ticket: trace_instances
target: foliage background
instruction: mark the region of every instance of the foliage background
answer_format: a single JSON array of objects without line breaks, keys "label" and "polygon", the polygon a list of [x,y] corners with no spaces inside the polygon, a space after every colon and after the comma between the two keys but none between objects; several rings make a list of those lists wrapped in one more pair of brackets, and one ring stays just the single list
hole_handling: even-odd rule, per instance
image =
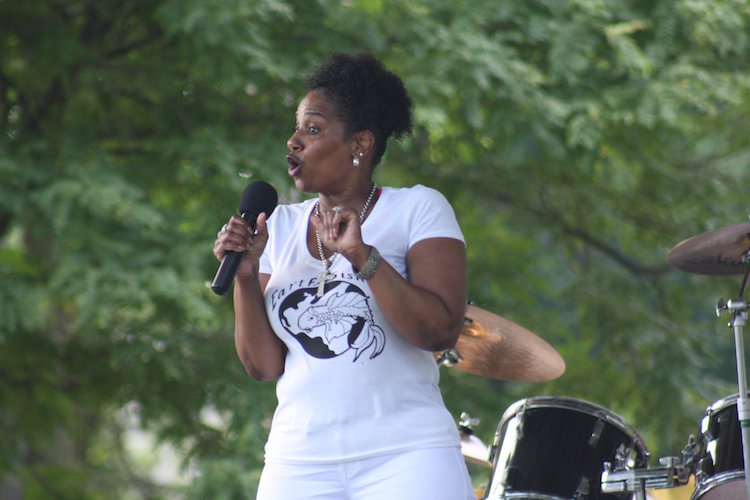
[{"label": "foliage background", "polygon": [[[416,104],[417,127],[413,139],[391,145],[375,179],[389,185],[428,184],[444,192],[454,206],[468,242],[470,300],[541,335],[563,354],[568,369],[560,379],[540,384],[491,380],[443,368],[441,386],[450,411],[480,418],[476,433],[489,444],[504,410],[514,401],[539,394],[586,399],[621,415],[641,433],[653,456],[678,455],[709,404],[737,391],[732,331],[712,312],[718,298],[737,295],[742,277],[697,276],[668,266],[666,252],[686,237],[747,220],[750,90],[749,4],[744,0],[603,1],[377,0],[2,0],[0,8],[0,496],[10,498],[130,498],[253,498],[274,397],[273,384],[254,384],[244,374],[233,351],[231,301],[214,295],[207,286],[216,270],[211,241],[249,179],[262,178],[274,184],[285,202],[298,199],[286,174],[285,147],[305,74],[332,51],[371,51],[402,76]],[[176,478],[158,478],[156,445],[165,443],[175,450],[183,472]],[[139,452],[128,443],[139,429],[155,440]],[[477,486],[486,480],[487,470],[471,467]]]}]

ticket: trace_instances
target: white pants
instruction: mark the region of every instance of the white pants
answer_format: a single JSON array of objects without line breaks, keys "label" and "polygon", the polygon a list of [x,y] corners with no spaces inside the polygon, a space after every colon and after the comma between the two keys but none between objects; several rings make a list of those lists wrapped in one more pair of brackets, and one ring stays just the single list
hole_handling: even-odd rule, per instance
[{"label": "white pants", "polygon": [[454,500],[475,500],[470,477],[459,447],[426,449],[335,464],[287,464],[267,463],[264,467],[258,487],[257,500]]}]

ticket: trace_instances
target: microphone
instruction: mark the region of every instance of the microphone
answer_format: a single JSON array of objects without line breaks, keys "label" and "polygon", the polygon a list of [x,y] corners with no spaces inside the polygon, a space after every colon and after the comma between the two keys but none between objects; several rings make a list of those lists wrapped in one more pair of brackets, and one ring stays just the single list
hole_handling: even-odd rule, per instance
[{"label": "microphone", "polygon": [[[267,217],[271,215],[277,204],[278,196],[274,187],[264,181],[254,181],[247,186],[243,192],[239,204],[239,211],[242,217],[250,226],[255,231],[258,214],[265,213]],[[236,274],[244,252],[227,251],[222,260],[212,284],[212,290],[219,295],[224,295],[228,290]]]}]

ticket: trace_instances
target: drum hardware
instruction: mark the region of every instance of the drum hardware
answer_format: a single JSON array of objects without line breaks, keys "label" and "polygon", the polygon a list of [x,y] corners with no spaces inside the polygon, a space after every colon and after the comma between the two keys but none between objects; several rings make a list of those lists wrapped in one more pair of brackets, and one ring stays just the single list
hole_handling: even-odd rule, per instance
[{"label": "drum hardware", "polygon": [[750,273],[750,223],[746,222],[707,232],[688,239],[675,246],[668,254],[668,261],[679,269],[700,274],[717,275],[744,274],[738,298],[726,301],[719,299],[716,309],[717,317],[726,311],[730,314],[731,320],[729,324],[734,330],[737,374],[738,380],[737,413],[741,431],[742,452],[746,494],[750,500],[750,399],[748,399],[744,349],[743,330],[747,317],[748,303],[742,298]]},{"label": "drum hardware", "polygon": [[587,445],[594,448],[597,444],[605,427],[604,421],[600,419],[595,422],[592,432]]},{"label": "drum hardware", "polygon": [[459,426],[460,429],[470,434],[473,434],[473,428],[480,423],[480,419],[472,417],[466,412],[462,412],[460,415]]},{"label": "drum hardware", "polygon": [[453,348],[434,355],[438,364],[453,367],[459,370],[494,379],[538,382],[552,380],[561,376],[565,370],[565,362],[557,351],[538,335],[506,319],[468,303],[465,315],[465,323]]},{"label": "drum hardware", "polygon": [[455,347],[443,352],[438,356],[437,360],[438,364],[446,366],[451,367],[456,365],[463,360],[456,348]]},{"label": "drum hardware", "polygon": [[699,469],[703,454],[702,441],[697,441],[692,433],[689,437],[688,442],[682,451],[682,455],[683,459],[682,466],[688,473],[688,480],[690,474],[696,474]]},{"label": "drum hardware", "polygon": [[662,457],[659,461],[662,466],[642,469],[630,469],[622,468],[609,462],[605,463],[605,469],[601,476],[601,484],[602,492],[611,493],[633,493],[637,500],[646,500],[646,489],[672,488],[688,484],[692,471],[691,467],[681,464],[678,457]]},{"label": "drum hardware", "polygon": [[576,488],[575,493],[573,498],[577,499],[581,499],[585,498],[589,495],[591,491],[590,482],[589,478],[585,477],[581,477],[578,485]]},{"label": "drum hardware", "polygon": [[686,445],[681,452],[682,458],[671,456],[659,458],[660,467],[634,468],[631,460],[624,455],[618,454],[614,462],[605,463],[605,469],[601,476],[602,492],[632,492],[637,500],[645,500],[647,490],[679,487],[689,483],[691,475],[696,473],[697,466],[702,454],[702,443],[696,440],[691,434]]}]

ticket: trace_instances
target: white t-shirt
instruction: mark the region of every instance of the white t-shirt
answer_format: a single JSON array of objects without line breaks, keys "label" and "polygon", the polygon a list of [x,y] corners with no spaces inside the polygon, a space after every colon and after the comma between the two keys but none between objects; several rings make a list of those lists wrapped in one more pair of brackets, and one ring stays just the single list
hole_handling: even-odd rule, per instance
[{"label": "white t-shirt", "polygon": [[[316,199],[277,207],[268,221],[269,239],[260,264],[260,272],[272,274],[265,292],[266,309],[272,328],[288,348],[284,372],[277,382],[278,403],[266,448],[266,461],[285,463],[330,463],[422,448],[460,445],[456,422],[445,406],[438,386],[439,368],[432,353],[418,348],[403,339],[387,321],[372,296],[367,282],[356,277],[351,264],[339,255],[329,270],[335,276],[326,283],[324,295],[318,299],[316,282],[323,269],[321,260],[311,255],[306,244],[307,224]],[[411,188],[383,188],[380,196],[362,227],[363,242],[377,247],[382,257],[403,276],[407,278],[406,255],[410,247],[422,239],[442,237],[464,240],[453,210],[443,195],[432,189],[419,185]]]}]

